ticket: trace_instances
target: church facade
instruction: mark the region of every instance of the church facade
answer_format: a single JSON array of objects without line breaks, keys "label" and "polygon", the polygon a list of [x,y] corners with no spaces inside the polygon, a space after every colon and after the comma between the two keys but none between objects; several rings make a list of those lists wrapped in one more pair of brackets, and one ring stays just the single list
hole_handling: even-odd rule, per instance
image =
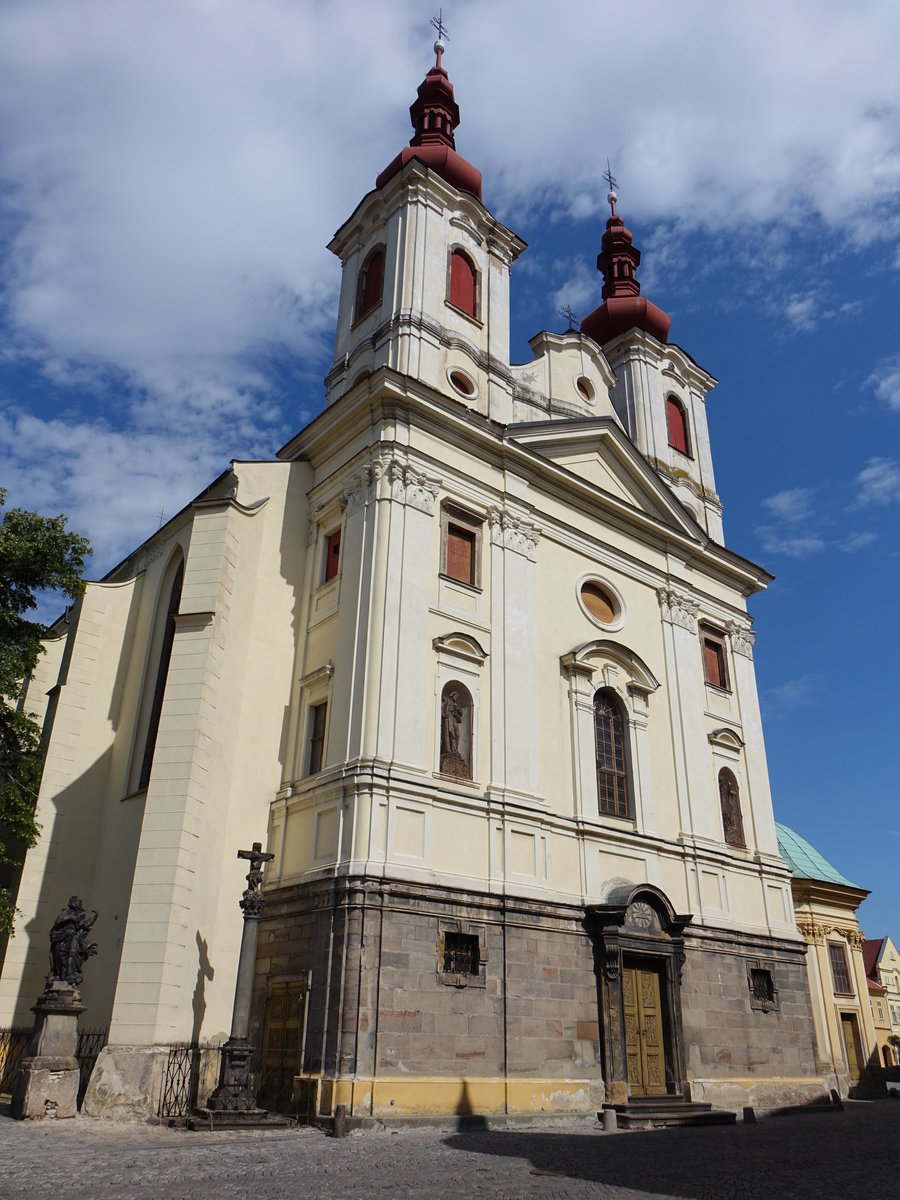
[{"label": "church facade", "polygon": [[828,1092],[817,1058],[805,958],[772,811],[746,601],[772,577],[725,546],[704,405],[715,380],[669,338],[669,317],[639,293],[639,254],[611,196],[598,264],[604,275],[601,303],[576,329],[533,337],[530,363],[509,363],[509,271],[526,246],[481,203],[481,174],[454,149],[459,114],[439,46],[411,111],[415,134],[331,241],[344,273],[324,410],[269,462],[239,462],[84,596],[33,680],[29,703],[46,712],[47,762],[38,810],[43,839],[27,858],[17,903],[24,914],[0,979],[0,1024],[21,1022],[41,987],[46,930],[71,892],[101,913],[83,993],[91,1024],[111,1023],[85,1105],[90,1113],[153,1111],[166,1045],[224,1037],[228,1031],[241,925],[238,849],[266,835],[270,853],[259,942],[252,1035],[262,1055],[293,1012],[298,1080],[323,1114],[344,1103],[352,1116],[595,1111],[602,1104],[655,1096],[764,1107],[815,1100]]}]

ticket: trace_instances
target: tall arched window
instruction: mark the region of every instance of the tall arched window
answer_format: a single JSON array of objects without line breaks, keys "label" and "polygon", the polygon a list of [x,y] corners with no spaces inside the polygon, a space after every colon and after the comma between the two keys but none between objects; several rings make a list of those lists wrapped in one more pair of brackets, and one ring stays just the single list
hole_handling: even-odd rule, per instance
[{"label": "tall arched window", "polygon": [[450,267],[449,302],[472,317],[477,317],[477,308],[476,269],[473,262],[463,251],[456,249],[451,252]]},{"label": "tall arched window", "polygon": [[439,763],[440,773],[458,778],[473,779],[473,703],[471,695],[466,686],[455,679],[445,684],[441,694],[440,758]]},{"label": "tall arched window", "polygon": [[668,437],[669,444],[684,455],[690,456],[687,415],[683,406],[677,397],[670,395],[666,401],[666,406]]},{"label": "tall arched window", "polygon": [[356,320],[358,320],[381,302],[383,291],[385,258],[383,246],[376,246],[368,255],[359,274],[357,289]]},{"label": "tall arched window", "polygon": [[174,578],[169,596],[155,685],[138,785],[138,790],[144,790],[148,787],[159,727],[162,705],[173,646],[176,626],[175,618],[180,605],[184,573],[184,564],[183,559],[179,564]]},{"label": "tall arched window", "polygon": [[727,768],[721,768],[718,779],[723,828],[725,842],[729,845],[745,849],[746,844],[744,835],[738,784],[733,772]]},{"label": "tall arched window", "polygon": [[620,702],[613,692],[607,689],[601,689],[594,695],[594,705],[598,802],[599,812],[627,818],[630,814],[630,808],[625,737],[625,721]]}]

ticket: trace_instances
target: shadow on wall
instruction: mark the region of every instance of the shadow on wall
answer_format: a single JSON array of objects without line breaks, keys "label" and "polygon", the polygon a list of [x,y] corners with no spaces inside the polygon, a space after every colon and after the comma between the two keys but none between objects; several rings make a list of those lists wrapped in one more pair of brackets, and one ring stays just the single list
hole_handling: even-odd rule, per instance
[{"label": "shadow on wall", "polygon": [[205,987],[207,980],[212,981],[216,972],[208,959],[208,944],[206,939],[202,938],[198,929],[195,938],[198,950],[198,968],[196,982],[192,1000],[193,1020],[191,1039],[191,1043],[195,1045],[199,1043],[202,1026],[206,1010]]},{"label": "shadow on wall", "polygon": [[461,1096],[456,1108],[457,1126],[460,1130],[473,1131],[488,1129],[488,1123],[484,1115],[475,1113],[470,1097],[468,1081],[464,1080]]}]

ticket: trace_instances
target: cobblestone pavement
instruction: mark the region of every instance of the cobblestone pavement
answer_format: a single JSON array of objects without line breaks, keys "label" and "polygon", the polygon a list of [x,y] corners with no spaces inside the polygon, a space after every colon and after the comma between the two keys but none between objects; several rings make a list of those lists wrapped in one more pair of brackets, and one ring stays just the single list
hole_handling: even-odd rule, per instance
[{"label": "cobblestone pavement", "polygon": [[338,1141],[310,1129],[237,1133],[190,1133],[151,1126],[119,1125],[85,1119],[23,1123],[0,1117],[0,1196],[5,1200],[52,1198],[56,1200],[273,1200],[279,1198],[329,1200],[401,1200],[406,1197],[549,1198],[556,1200],[644,1200],[674,1197],[695,1200],[807,1200],[851,1200],[900,1194],[896,1161],[900,1116],[900,1102],[848,1103],[846,1110],[769,1119],[752,1125],[610,1134],[584,1126],[550,1130],[453,1132],[428,1129],[356,1133]]}]

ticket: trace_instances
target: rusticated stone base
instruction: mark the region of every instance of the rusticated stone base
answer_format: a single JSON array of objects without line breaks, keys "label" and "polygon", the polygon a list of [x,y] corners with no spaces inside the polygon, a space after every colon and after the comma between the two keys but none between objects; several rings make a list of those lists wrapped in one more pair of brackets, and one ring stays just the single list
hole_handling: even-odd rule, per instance
[{"label": "rusticated stone base", "polygon": [[[628,1101],[631,1084],[618,1078],[605,1083],[596,951],[583,908],[404,882],[357,878],[270,889],[261,923],[250,1037],[260,1049],[254,1068],[259,1078],[266,1032],[272,1025],[272,997],[289,982],[310,980],[301,1086],[325,1116],[341,1103],[353,1119],[394,1114],[596,1112],[606,1100]],[[685,962],[678,1000],[683,1009],[683,1044],[672,1061],[684,1063],[684,1076],[670,1082],[670,1093],[738,1108],[764,1100],[767,1107],[827,1096],[827,1086],[817,1069],[802,942],[689,929],[685,932]],[[748,971],[754,966],[772,971],[777,1003],[754,1006]],[[477,943],[477,968],[455,974],[451,950],[466,938],[468,955]],[[757,1089],[748,1095],[746,1079]]]}]

